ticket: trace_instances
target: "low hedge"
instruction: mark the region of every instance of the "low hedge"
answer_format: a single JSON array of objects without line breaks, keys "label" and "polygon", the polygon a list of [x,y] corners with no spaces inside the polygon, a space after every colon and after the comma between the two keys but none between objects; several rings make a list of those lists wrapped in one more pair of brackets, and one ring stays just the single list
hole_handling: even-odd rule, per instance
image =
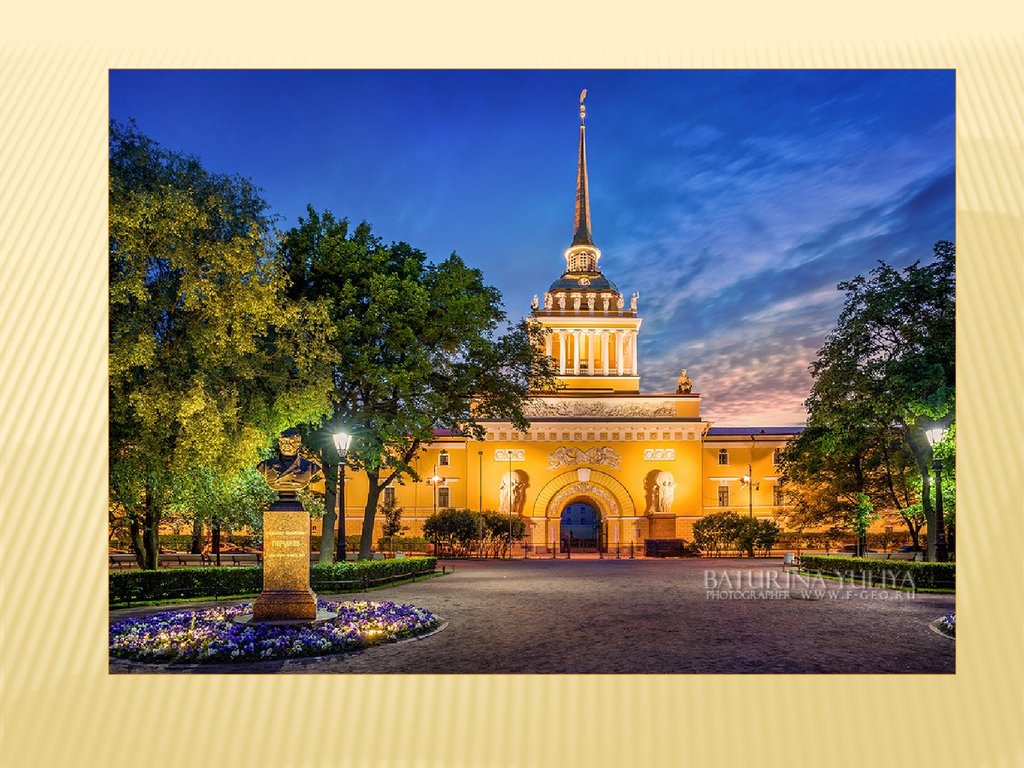
[{"label": "low hedge", "polygon": [[111,605],[150,600],[202,597],[218,597],[241,594],[257,593],[262,590],[262,569],[258,567],[182,567],[149,571],[139,570],[109,573],[109,600]]},{"label": "low hedge", "polygon": [[882,586],[912,587],[916,589],[955,589],[955,563],[925,562],[898,560],[866,559],[849,557],[803,554],[800,559],[801,570],[842,577],[859,582],[869,582]]},{"label": "low hedge", "polygon": [[436,566],[437,560],[434,556],[383,560],[348,561],[343,563],[316,564],[311,567],[311,588],[315,591],[326,588],[331,582],[344,581],[358,581],[367,583],[382,579],[393,579],[416,574],[432,572]]},{"label": "low hedge", "polygon": [[[184,567],[151,571],[138,571],[110,572],[109,577],[109,601],[111,606],[143,601],[186,598],[221,597],[232,595],[257,594],[262,591],[263,572],[261,567]],[[371,560],[311,566],[311,588],[315,591],[327,583],[339,581],[356,581],[366,585],[380,579],[393,579],[414,574],[432,572],[436,565],[436,557],[424,557],[387,560]]]}]

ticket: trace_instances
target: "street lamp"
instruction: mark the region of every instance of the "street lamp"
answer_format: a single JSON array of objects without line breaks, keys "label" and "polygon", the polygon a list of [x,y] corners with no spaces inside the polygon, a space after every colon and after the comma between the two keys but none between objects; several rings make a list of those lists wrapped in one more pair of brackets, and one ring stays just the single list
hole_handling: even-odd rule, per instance
[{"label": "street lamp", "polygon": [[345,499],[344,495],[346,458],[352,439],[351,435],[342,431],[333,434],[333,441],[340,458],[338,469],[339,474],[337,495],[338,505],[338,539],[336,543],[337,556],[336,561],[345,562],[346,556],[345,509]]},{"label": "street lamp", "polygon": [[[432,492],[433,516],[436,517],[437,511],[437,487],[444,484],[445,480],[436,474],[436,465],[434,474],[426,480],[432,487]],[[435,557],[437,554],[438,546],[435,541]]]},{"label": "street lamp", "polygon": [[483,451],[478,449],[478,528],[479,554],[482,559],[483,531],[482,504],[482,473]]},{"label": "street lamp", "polygon": [[759,489],[759,483],[752,483],[752,469],[749,463],[747,467],[747,472],[741,479],[741,485],[747,485],[749,490],[749,516],[753,518],[752,509],[752,494],[754,489]]},{"label": "street lamp", "polygon": [[509,518],[509,545],[508,556],[511,561],[512,558],[512,520],[513,498],[513,490],[514,486],[512,465],[513,455],[510,448],[507,452],[509,467],[507,494]]},{"label": "street lamp", "polygon": [[[948,561],[948,553],[945,535],[944,526],[941,474],[943,467],[942,460],[934,456],[934,446],[942,441],[946,433],[946,429],[940,426],[936,426],[925,431],[929,443],[933,450],[933,457],[932,462],[935,473],[936,500],[935,509],[936,522],[934,535],[936,559],[939,563]],[[929,538],[933,535],[929,530]]]}]

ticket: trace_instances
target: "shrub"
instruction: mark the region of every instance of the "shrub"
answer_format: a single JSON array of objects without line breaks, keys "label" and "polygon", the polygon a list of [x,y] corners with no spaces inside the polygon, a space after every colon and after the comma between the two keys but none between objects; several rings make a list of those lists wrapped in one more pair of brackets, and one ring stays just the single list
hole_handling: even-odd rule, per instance
[{"label": "shrub", "polygon": [[151,571],[137,571],[113,572],[109,574],[109,600],[111,605],[127,603],[134,601],[200,597],[217,597],[259,593],[262,588],[262,569],[257,567],[208,567],[190,568],[186,567]]},{"label": "shrub", "polygon": [[367,586],[378,580],[398,578],[409,575],[432,572],[436,566],[436,557],[420,557],[399,559],[350,561],[344,563],[316,564],[311,567],[311,588],[315,591],[329,588],[330,582],[347,581],[355,581]]},{"label": "shrub", "polygon": [[780,531],[779,527],[774,521],[740,516],[733,512],[722,512],[705,516],[696,522],[693,527],[694,545],[704,552],[717,556],[726,551],[736,549],[744,551],[751,557],[755,557],[755,547],[764,557],[768,555],[779,539]]},{"label": "shrub", "polygon": [[446,556],[463,557],[478,549],[481,553],[490,556],[500,557],[508,552],[510,528],[512,540],[521,540],[525,535],[525,522],[519,517],[514,517],[489,511],[479,513],[466,509],[444,509],[429,517],[424,523],[423,531],[426,539],[434,543]]},{"label": "shrub", "polygon": [[913,561],[873,559],[816,555],[802,555],[801,560],[801,570],[859,580],[871,580],[881,585],[912,586],[916,589],[927,589],[936,588],[955,589],[955,563],[919,562]]},{"label": "shrub", "polygon": [[428,544],[427,539],[421,536],[396,536],[388,538],[382,538],[377,541],[377,551],[408,552],[422,552],[427,550]]},{"label": "shrub", "polygon": [[[259,567],[203,567],[199,568],[179,568],[151,571],[135,571],[113,572],[109,574],[109,601],[111,606],[147,600],[211,597],[257,594],[262,591],[263,570]],[[436,558],[422,557],[396,560],[369,560],[321,565],[317,564],[311,567],[311,586],[314,591],[321,585],[334,581],[355,581],[366,584],[376,580],[433,571],[436,565]]]}]

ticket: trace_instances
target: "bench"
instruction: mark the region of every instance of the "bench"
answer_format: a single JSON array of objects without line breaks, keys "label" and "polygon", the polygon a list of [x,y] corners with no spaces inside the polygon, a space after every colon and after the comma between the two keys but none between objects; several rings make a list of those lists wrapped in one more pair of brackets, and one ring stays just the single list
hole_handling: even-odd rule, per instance
[{"label": "bench", "polygon": [[221,558],[223,563],[225,558],[230,558],[232,566],[253,565],[258,565],[262,564],[262,553],[222,553]]},{"label": "bench", "polygon": [[164,553],[160,555],[160,566],[165,567],[174,565],[181,566],[203,566],[210,565],[212,561],[206,554],[178,553]]},{"label": "bench", "polygon": [[916,561],[922,559],[922,552],[891,552],[889,553],[867,553],[867,559],[890,560]]},{"label": "bench", "polygon": [[111,568],[121,569],[125,567],[132,568],[137,566],[137,561],[134,554],[111,553],[109,556],[109,564]]}]

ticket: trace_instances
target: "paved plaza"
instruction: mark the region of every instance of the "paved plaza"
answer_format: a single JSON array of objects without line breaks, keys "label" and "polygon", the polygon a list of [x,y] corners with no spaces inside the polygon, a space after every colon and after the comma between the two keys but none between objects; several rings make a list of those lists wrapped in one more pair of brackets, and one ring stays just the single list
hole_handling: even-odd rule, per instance
[{"label": "paved plaza", "polygon": [[[110,660],[111,673],[185,672],[302,673],[498,673],[620,673],[637,674],[696,673],[954,673],[956,643],[931,631],[928,622],[954,610],[954,595],[919,594],[855,586],[784,572],[780,560],[707,559],[661,560],[575,558],[571,560],[453,561],[455,573],[341,598],[402,601],[430,610],[448,622],[443,630],[425,638],[339,656],[230,665],[158,666]],[[165,607],[111,611],[111,620],[169,609]]]}]

